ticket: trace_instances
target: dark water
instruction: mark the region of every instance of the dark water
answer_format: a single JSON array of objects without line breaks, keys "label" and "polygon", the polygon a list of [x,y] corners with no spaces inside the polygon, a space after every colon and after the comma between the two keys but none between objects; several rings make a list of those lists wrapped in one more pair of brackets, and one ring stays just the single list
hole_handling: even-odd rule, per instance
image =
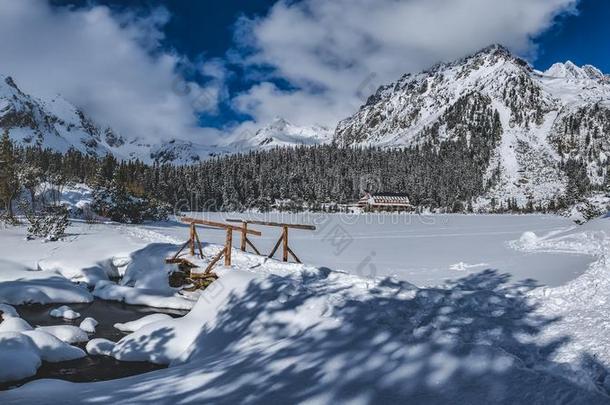
[{"label": "dark water", "polygon": [[[117,341],[127,334],[112,327],[116,323],[123,323],[132,321],[153,313],[165,313],[175,317],[184,315],[188,311],[162,309],[130,305],[117,302],[100,300],[96,300],[91,303],[85,304],[69,304],[71,308],[80,313],[81,317],[75,320],[67,320],[49,317],[49,311],[64,304],[42,305],[32,305],[16,306],[19,315],[33,326],[44,326],[65,324],[78,326],[84,318],[89,317],[96,319],[99,323],[94,334],[89,335],[90,339],[95,338],[102,338]],[[135,375],[164,368],[164,366],[146,362],[123,362],[107,356],[94,356],[88,355],[81,359],[55,363],[43,362],[36,375],[23,380],[5,383],[0,383],[0,391],[20,386],[30,381],[47,378],[59,379],[75,382],[85,382],[109,380]],[[84,349],[87,342],[75,345]]]}]

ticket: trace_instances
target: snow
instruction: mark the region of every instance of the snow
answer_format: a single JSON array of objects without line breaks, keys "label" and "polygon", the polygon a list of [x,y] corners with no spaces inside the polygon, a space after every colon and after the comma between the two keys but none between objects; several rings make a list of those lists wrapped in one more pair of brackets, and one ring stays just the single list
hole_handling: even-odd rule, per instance
[{"label": "snow", "polygon": [[3,310],[5,314],[10,313],[10,317],[4,319],[0,324],[0,365],[0,382],[18,380],[35,375],[43,361],[52,362],[61,362],[84,357],[85,353],[82,349],[72,346],[59,339],[56,334],[67,338],[66,332],[58,333],[59,329],[48,329],[62,327],[40,327],[35,329],[24,320],[20,318],[16,312],[11,311],[10,307],[4,305]]},{"label": "snow", "polygon": [[137,320],[125,323],[117,323],[113,326],[117,329],[124,332],[134,332],[149,324],[161,321],[166,321],[172,319],[172,317],[166,314],[153,314],[145,316]]},{"label": "snow", "polygon": [[[87,343],[87,353],[111,356],[124,361],[150,361],[170,368],[118,380],[76,384],[50,380],[36,381],[0,394],[1,404],[42,402],[55,397],[67,403],[98,402],[139,403],[400,403],[411,400],[420,403],[608,403],[610,357],[607,315],[610,310],[610,281],[607,258],[610,251],[610,218],[601,218],[578,228],[562,218],[547,216],[391,216],[368,216],[348,217],[331,215],[329,223],[315,221],[318,232],[290,232],[291,246],[306,264],[287,264],[234,250],[232,268],[216,267],[219,278],[197,297],[190,313],[180,318],[153,315],[115,327],[132,332],[116,343],[95,338]],[[128,227],[119,237],[133,236],[146,245],[129,254],[124,274],[130,273],[129,286],[102,280],[95,287],[121,301],[134,291],[135,299],[154,299],[146,295],[147,288],[179,294],[163,284],[167,268],[156,265],[189,229],[175,223]],[[223,233],[205,229],[204,263],[220,248],[207,242],[222,240]],[[252,226],[263,230],[263,237],[252,240],[263,252],[279,237],[273,229]],[[344,250],[335,250],[343,245],[333,230],[339,224],[353,240]],[[27,340],[19,337],[23,353],[34,353]],[[103,244],[111,233],[99,228],[98,243]],[[68,331],[62,325],[59,330],[36,328],[40,332],[55,331],[54,336]],[[400,218],[425,222],[405,224]],[[36,370],[35,357],[26,366]],[[143,270],[152,263],[151,277]]]},{"label": "snow", "polygon": [[191,309],[195,301],[182,295],[178,292],[165,292],[153,289],[137,288],[117,285],[116,283],[106,281],[104,282],[98,282],[93,292],[94,296],[102,299],[118,301],[133,305],[144,305],[154,307],[173,309]]},{"label": "snow", "polygon": [[54,336],[58,339],[66,343],[70,344],[84,342],[86,342],[90,339],[85,331],[76,326],[70,325],[55,325],[53,326],[41,326],[36,328],[37,331],[41,331]]},{"label": "snow", "polygon": [[18,317],[18,314],[16,310],[10,305],[4,304],[0,304],[0,315],[4,318],[14,317]]},{"label": "snow", "polygon": [[[0,302],[16,305],[28,303],[74,303],[91,302],[95,296],[102,298],[135,304],[166,308],[191,309],[199,293],[181,293],[168,285],[168,276],[177,266],[164,264],[165,256],[177,250],[177,245],[184,241],[147,229],[133,226],[110,224],[88,224],[75,220],[66,232],[71,236],[57,242],[45,243],[38,241],[25,241],[25,231],[23,227],[9,228],[0,232],[1,253],[0,266]],[[74,281],[94,287],[93,294],[83,285],[75,285]],[[108,280],[124,276],[119,285]]]},{"label": "snow", "polygon": [[74,311],[68,306],[61,306],[61,307],[54,309],[50,311],[49,315],[53,317],[66,319],[68,320],[72,320],[76,319],[80,317],[80,313]]},{"label": "snow", "polygon": [[34,343],[40,351],[41,359],[50,362],[58,362],[71,360],[84,357],[85,353],[82,349],[70,345],[64,342],[53,335],[40,330],[24,331],[23,334],[31,338]]},{"label": "snow", "polygon": [[[3,366],[0,369],[0,381],[10,381],[17,380],[34,375],[41,364],[41,360],[38,349],[30,337],[18,332],[0,332],[0,362]],[[10,367],[4,366],[9,364]]]},{"label": "snow", "polygon": [[107,356],[111,355],[112,351],[115,346],[115,342],[113,342],[107,339],[100,338],[96,338],[89,341],[86,346],[86,350],[88,354],[93,355],[107,355]]},{"label": "snow", "polygon": [[296,126],[282,118],[277,117],[271,123],[260,129],[254,134],[248,131],[238,134],[227,141],[227,147],[233,150],[240,152],[256,149],[257,150],[269,150],[278,147],[292,147],[306,145],[306,146],[330,144],[332,142],[334,131],[328,128],[320,126]]},{"label": "snow", "polygon": [[[454,265],[460,262],[471,264],[487,263],[485,267],[472,267],[465,272],[470,273],[491,269],[510,274],[514,281],[533,277],[540,283],[551,286],[561,285],[582,273],[594,259],[590,256],[573,252],[566,254],[555,252],[526,252],[513,249],[508,243],[521,237],[524,232],[530,231],[540,234],[577,227],[570,219],[549,215],[466,215],[344,214],[330,215],[307,213],[302,214],[208,213],[203,214],[189,213],[193,217],[221,221],[230,218],[242,218],[256,220],[314,224],[318,228],[314,231],[290,230],[289,239],[291,248],[304,263],[344,271],[364,277],[382,277],[389,276],[421,286],[434,286],[456,277]],[[252,228],[262,232],[263,236],[249,238],[262,253],[270,252],[280,235],[280,230],[276,228],[252,225]],[[206,228],[204,242],[223,244],[225,237],[224,232]],[[165,227],[150,225],[150,229],[177,237],[188,232],[183,227]],[[253,261],[250,266],[259,264]]]},{"label": "snow", "polygon": [[12,317],[4,320],[0,325],[0,332],[23,332],[33,330],[33,327],[24,320],[18,317]]},{"label": "snow", "polygon": [[88,333],[91,334],[95,333],[97,324],[99,323],[93,318],[91,317],[87,317],[80,323],[79,328]]}]

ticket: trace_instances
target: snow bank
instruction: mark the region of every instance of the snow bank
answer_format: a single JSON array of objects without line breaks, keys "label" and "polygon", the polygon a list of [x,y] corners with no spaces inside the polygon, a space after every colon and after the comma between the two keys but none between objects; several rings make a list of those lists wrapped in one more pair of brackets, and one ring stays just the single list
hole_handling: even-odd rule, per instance
[{"label": "snow bank", "polygon": [[104,281],[96,284],[93,294],[96,297],[103,299],[123,302],[133,305],[143,305],[158,308],[178,309],[185,310],[191,309],[196,301],[191,298],[185,297],[175,290],[162,290],[138,288],[122,286],[110,281]]},{"label": "snow bank", "polygon": [[0,382],[19,380],[36,374],[38,368],[42,362],[38,348],[30,337],[21,333],[15,332],[0,332],[0,363],[3,367],[0,367]]},{"label": "snow bank", "polygon": [[165,321],[173,319],[170,315],[164,314],[158,313],[160,314],[154,314],[148,315],[136,320],[130,322],[122,323],[118,323],[114,324],[114,328],[124,332],[132,332],[136,331],[149,324],[161,321]]},{"label": "snow bank", "polygon": [[48,313],[51,317],[67,319],[68,320],[72,320],[76,319],[80,317],[80,313],[76,312],[73,310],[68,306],[61,306],[61,307],[54,309],[53,309]]},{"label": "snow bank", "polygon": [[0,303],[4,303],[14,305],[19,305],[33,303],[45,304],[54,303],[75,303],[90,302],[93,298],[86,288],[76,285],[58,273],[53,271],[41,271],[31,270],[24,266],[8,261],[0,259]]},{"label": "snow bank", "polygon": [[93,299],[92,295],[84,288],[73,284],[65,279],[57,279],[52,279],[34,280],[24,281],[0,282],[0,302],[17,305],[36,303],[40,304],[61,303],[82,303],[91,302]]},{"label": "snow bank", "polygon": [[14,317],[18,317],[18,314],[16,310],[10,305],[4,304],[0,304],[0,315],[5,318]]}]

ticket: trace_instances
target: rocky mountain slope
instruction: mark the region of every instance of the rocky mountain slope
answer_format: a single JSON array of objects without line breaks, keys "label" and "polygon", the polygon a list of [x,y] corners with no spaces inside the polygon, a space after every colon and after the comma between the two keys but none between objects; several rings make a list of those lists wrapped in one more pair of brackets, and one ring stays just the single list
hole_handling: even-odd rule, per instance
[{"label": "rocky mountain slope", "polygon": [[366,101],[357,113],[339,123],[335,133],[335,141],[341,145],[372,145],[390,148],[463,141],[477,153],[490,153],[485,170],[489,190],[480,203],[487,204],[493,199],[499,201],[514,198],[521,207],[528,201],[547,202],[566,191],[568,180],[564,166],[567,160],[580,161],[585,168],[588,179],[594,184],[603,184],[607,171],[607,155],[610,150],[610,78],[592,66],[579,67],[570,62],[556,64],[544,72],[535,70],[525,61],[512,55],[506,48],[494,45],[459,61],[441,64],[419,74],[407,74],[395,83],[382,87]]}]

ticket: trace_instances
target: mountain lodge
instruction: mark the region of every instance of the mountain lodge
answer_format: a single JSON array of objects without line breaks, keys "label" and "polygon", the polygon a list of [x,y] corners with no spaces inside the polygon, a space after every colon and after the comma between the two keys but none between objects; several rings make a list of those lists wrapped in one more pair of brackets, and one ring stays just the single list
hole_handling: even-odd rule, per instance
[{"label": "mountain lodge", "polygon": [[384,193],[372,194],[368,192],[358,201],[358,207],[371,211],[410,211],[415,208],[410,204],[410,200],[406,194],[394,193]]}]

